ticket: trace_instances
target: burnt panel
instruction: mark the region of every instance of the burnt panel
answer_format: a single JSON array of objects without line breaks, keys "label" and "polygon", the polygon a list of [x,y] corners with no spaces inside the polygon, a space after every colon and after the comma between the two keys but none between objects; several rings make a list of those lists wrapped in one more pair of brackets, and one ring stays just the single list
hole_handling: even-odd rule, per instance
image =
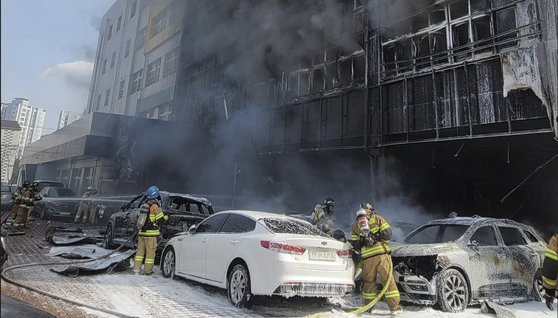
[{"label": "burnt panel", "polygon": [[397,51],[397,68],[398,73],[402,73],[407,72],[412,70],[413,48],[412,40],[410,38],[399,41],[396,45]]},{"label": "burnt panel", "polygon": [[309,89],[310,85],[309,80],[309,73],[307,72],[301,72],[299,76],[299,90],[298,95],[305,95],[309,93]]},{"label": "burnt panel", "polygon": [[388,44],[383,47],[383,51],[384,71],[386,76],[391,76],[396,74],[396,66],[395,62],[396,58],[396,48],[395,44]]},{"label": "burnt panel", "polygon": [[447,55],[447,39],[446,35],[447,33],[445,28],[443,28],[430,33],[430,44],[432,55],[433,64],[440,64],[448,62]]},{"label": "burnt panel", "polygon": [[544,118],[548,117],[547,114],[546,109],[539,98],[535,94],[531,89],[523,89],[519,90],[514,90],[508,93],[508,96],[505,100],[510,109],[511,120],[519,120],[531,118]]},{"label": "burnt panel", "polygon": [[439,127],[443,128],[448,127],[452,127],[454,124],[454,107],[455,103],[453,99],[454,93],[454,82],[453,71],[449,70],[441,73],[436,73],[435,78],[435,88],[437,96],[438,117],[439,123]]},{"label": "burnt panel", "polygon": [[415,67],[418,69],[422,69],[430,66],[430,52],[429,39],[428,34],[423,34],[413,37],[413,41],[416,48],[416,60]]},{"label": "burnt panel", "polygon": [[347,84],[351,82],[352,80],[352,58],[347,58],[349,59],[342,60],[339,62],[340,82],[342,84]]},{"label": "burnt panel", "polygon": [[271,111],[271,133],[270,140],[271,146],[283,146],[285,139],[285,108],[278,108],[280,109],[275,109]]},{"label": "burnt panel", "polygon": [[450,12],[451,20],[454,20],[468,15],[469,14],[468,1],[466,0],[460,0],[450,4]]},{"label": "burnt panel", "polygon": [[430,25],[432,25],[440,23],[446,20],[445,9],[443,6],[438,6],[432,10],[429,14],[430,18]]},{"label": "burnt panel", "polygon": [[490,0],[470,0],[471,7],[471,11],[474,12],[479,12],[484,11],[490,8]]},{"label": "burnt panel", "polygon": [[484,40],[491,37],[490,20],[490,16],[483,16],[472,21],[473,40],[476,48],[482,48],[479,52],[478,50],[477,53],[482,52],[490,51],[493,50],[489,47],[483,48],[483,47],[487,46],[491,44],[491,40]]},{"label": "burnt panel", "polygon": [[470,58],[470,53],[463,52],[468,50],[468,44],[470,43],[469,32],[469,22],[458,24],[452,26],[452,34],[454,53],[454,61],[461,61]]},{"label": "burnt panel", "polygon": [[323,121],[324,125],[322,129],[322,138],[326,142],[322,142],[322,146],[340,146],[342,137],[342,114],[343,110],[341,97],[337,96],[339,97],[329,98],[322,101],[325,108]]},{"label": "burnt panel", "polygon": [[337,62],[333,61],[335,62],[328,63],[326,66],[326,75],[325,86],[326,90],[334,87],[338,85],[339,81],[339,78],[337,70]]},{"label": "burnt panel", "polygon": [[364,55],[359,55],[354,57],[354,62],[353,60],[354,66],[354,81],[358,82],[362,82],[364,80],[365,70],[365,55],[363,54]]},{"label": "burnt panel", "polygon": [[304,111],[302,127],[302,146],[306,148],[312,148],[319,147],[320,143],[321,117],[321,107],[320,100],[312,101],[304,104]]},{"label": "burnt panel", "polygon": [[320,92],[324,90],[325,79],[324,68],[318,68],[313,70],[312,89],[311,93],[316,93]]},{"label": "burnt panel", "polygon": [[383,89],[382,95],[383,101],[382,100],[383,110],[383,131],[386,133],[399,133],[405,131],[403,116],[403,108],[404,104],[402,91],[404,92],[403,81],[398,81],[398,82],[387,84],[381,88]]},{"label": "burnt panel", "polygon": [[432,78],[430,74],[428,75],[414,78],[410,80],[408,86],[409,114],[408,122],[409,120],[409,130],[414,131],[431,129],[435,128],[435,111],[433,105],[433,93]]},{"label": "burnt panel", "polygon": [[494,13],[494,21],[495,35],[502,35],[495,38],[497,42],[507,41],[507,43],[498,46],[498,49],[501,49],[514,46],[516,45],[516,41],[508,41],[516,37],[517,37],[517,32],[513,31],[516,27],[516,18],[515,7],[514,6],[499,10]]},{"label": "burnt panel", "polygon": [[294,105],[289,105],[287,106],[285,127],[286,125],[285,138],[287,145],[293,144],[300,145],[301,141],[301,132],[303,113],[303,104],[296,104]]},{"label": "burnt panel", "polygon": [[346,108],[343,126],[344,126],[345,131],[343,136],[345,145],[358,145],[362,144],[362,141],[364,129],[364,91],[351,91],[344,100],[346,103]]}]

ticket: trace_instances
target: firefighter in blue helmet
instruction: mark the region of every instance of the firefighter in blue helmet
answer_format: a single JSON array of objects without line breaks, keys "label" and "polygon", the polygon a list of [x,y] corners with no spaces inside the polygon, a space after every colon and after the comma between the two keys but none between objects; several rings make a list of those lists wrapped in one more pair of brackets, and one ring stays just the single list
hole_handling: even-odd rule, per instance
[{"label": "firefighter in blue helmet", "polygon": [[159,225],[168,220],[168,216],[165,215],[160,207],[160,199],[159,190],[156,186],[152,186],[147,189],[146,195],[147,200],[141,205],[139,215],[138,213],[137,227],[139,231],[137,241],[137,249],[134,261],[134,271],[138,273],[143,262],[144,264],[144,274],[149,275],[153,273],[153,269],[157,245],[157,238],[160,234]]}]

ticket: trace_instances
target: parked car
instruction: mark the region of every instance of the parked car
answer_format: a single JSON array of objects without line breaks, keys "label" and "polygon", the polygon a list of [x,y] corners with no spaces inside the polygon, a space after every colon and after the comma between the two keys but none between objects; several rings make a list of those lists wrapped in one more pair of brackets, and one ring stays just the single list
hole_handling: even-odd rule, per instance
[{"label": "parked car", "polygon": [[38,187],[38,191],[40,191],[45,187],[56,187],[63,188],[65,187],[64,183],[58,181],[40,180],[34,180],[33,182],[37,183],[38,184],[37,189]]},{"label": "parked car", "polygon": [[[161,235],[158,240],[159,244],[156,256],[156,262],[158,261],[162,250],[165,245],[170,238],[178,233],[188,231],[189,227],[202,221],[206,218],[214,213],[211,202],[204,198],[184,194],[161,191],[161,207],[164,213],[169,216],[169,220],[163,224],[161,231]],[[120,245],[126,243],[128,247],[134,247],[136,240],[130,238],[136,231],[136,223],[140,207],[147,199],[144,192],[123,205],[120,212],[112,214],[107,224],[104,238],[103,245],[108,248]]]},{"label": "parked car", "polygon": [[162,254],[161,269],[165,277],[179,276],[196,281],[226,289],[230,300],[237,307],[249,307],[252,295],[312,296],[321,297],[338,296],[351,292],[354,288],[353,273],[354,267],[349,246],[328,236],[307,222],[293,217],[271,213],[251,211],[222,211],[191,227],[187,233],[181,233],[169,240]]},{"label": "parked car", "polygon": [[61,187],[46,186],[41,190],[39,192],[40,196],[44,198],[69,198],[76,197],[76,194],[72,189]]},{"label": "parked car", "polygon": [[[75,192],[71,189],[60,187],[56,187],[46,186],[38,193],[42,196],[42,200],[36,202],[33,212],[38,218],[50,220],[57,219],[64,219],[73,220],[79,208],[82,198],[77,196]],[[102,224],[107,222],[111,214],[119,211],[121,206],[129,201],[134,196],[101,196],[92,198],[92,211],[98,214],[97,223]]]},{"label": "parked car", "polygon": [[393,249],[392,254],[395,278],[403,301],[419,304],[430,305],[438,303],[442,310],[449,312],[461,312],[470,304],[475,304],[482,300],[490,300],[498,302],[517,301],[524,301],[534,298],[540,301],[540,270],[546,247],[540,235],[530,226],[510,220],[479,217],[458,217],[431,221],[410,233],[404,240],[404,244]]},{"label": "parked car", "polygon": [[1,188],[0,209],[3,211],[10,210],[12,207],[12,194],[17,190],[17,186],[13,185],[5,184],[1,184]]}]

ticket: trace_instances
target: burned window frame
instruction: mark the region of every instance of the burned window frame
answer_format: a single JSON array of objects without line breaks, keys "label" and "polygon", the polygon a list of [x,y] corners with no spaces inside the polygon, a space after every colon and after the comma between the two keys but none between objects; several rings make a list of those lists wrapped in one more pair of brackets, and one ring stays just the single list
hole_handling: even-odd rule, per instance
[{"label": "burned window frame", "polygon": [[[536,36],[537,32],[520,35],[520,29],[533,26],[524,25],[518,20],[517,11],[520,3],[529,2],[525,0],[507,1],[503,3],[496,4],[491,1],[467,0],[460,0],[441,4],[437,3],[394,21],[388,21],[384,24],[380,23],[381,42],[380,47],[382,70],[381,77],[386,78],[415,73],[435,67],[473,59],[482,54],[497,54],[505,49],[513,49],[518,43],[517,39],[521,36]],[[497,13],[506,11],[514,13],[515,21],[511,22],[515,27],[503,26],[505,30],[498,34],[497,27]],[[429,37],[428,44],[429,54],[424,54],[424,47],[421,51],[417,39]],[[401,47],[409,51],[411,55],[405,54],[408,59],[401,59]],[[440,43],[445,49],[436,48],[437,39],[446,39]],[[457,17],[453,15],[458,5],[460,13]],[[443,20],[439,20],[442,9],[445,16]],[[537,12],[534,24],[540,23]],[[426,18],[427,24],[416,22]],[[483,38],[478,38],[479,30],[482,30]],[[457,41],[456,35],[460,35],[462,41]],[[411,46],[402,44],[410,40]],[[465,37],[464,29],[467,33]]]}]

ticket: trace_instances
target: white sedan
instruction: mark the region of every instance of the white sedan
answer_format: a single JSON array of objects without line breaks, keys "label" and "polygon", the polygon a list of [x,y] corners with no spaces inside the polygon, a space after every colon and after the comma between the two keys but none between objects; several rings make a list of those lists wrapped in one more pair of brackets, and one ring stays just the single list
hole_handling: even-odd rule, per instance
[{"label": "white sedan", "polygon": [[181,233],[169,240],[163,251],[161,265],[162,274],[166,277],[179,276],[207,284],[227,289],[229,299],[237,307],[248,307],[252,295],[312,296],[325,297],[343,295],[354,290],[353,271],[354,267],[349,246],[328,236],[305,221],[279,214],[251,211],[222,211],[211,216],[196,226],[192,226],[188,233]]}]

